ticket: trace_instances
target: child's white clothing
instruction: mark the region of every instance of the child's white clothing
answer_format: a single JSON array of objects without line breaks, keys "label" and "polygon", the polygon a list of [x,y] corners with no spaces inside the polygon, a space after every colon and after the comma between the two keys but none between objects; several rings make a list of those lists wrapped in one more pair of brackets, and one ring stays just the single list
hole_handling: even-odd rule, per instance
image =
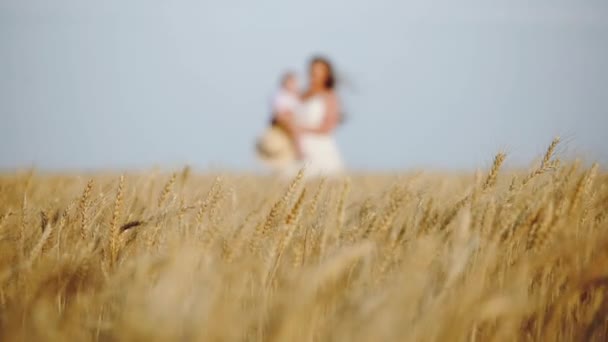
[{"label": "child's white clothing", "polygon": [[300,105],[300,101],[297,95],[288,91],[284,89],[279,89],[273,98],[272,107],[274,114],[285,112],[296,113]]}]

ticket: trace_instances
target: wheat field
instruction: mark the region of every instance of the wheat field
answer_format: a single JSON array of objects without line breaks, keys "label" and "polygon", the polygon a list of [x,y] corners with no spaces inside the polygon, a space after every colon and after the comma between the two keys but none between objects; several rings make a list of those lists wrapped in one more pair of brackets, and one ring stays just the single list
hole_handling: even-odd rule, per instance
[{"label": "wheat field", "polygon": [[587,166],[579,162],[561,162],[555,154],[557,139],[528,171],[514,171],[503,168],[506,156],[500,152],[489,169],[470,174],[413,172],[387,175],[354,174],[336,179],[305,179],[301,174],[290,182],[260,176],[233,174],[196,174],[187,168],[174,173],[155,171],[122,174],[54,175],[29,170],[0,176],[0,341],[501,341],[543,341],[604,340],[608,339],[608,174],[596,164]]}]

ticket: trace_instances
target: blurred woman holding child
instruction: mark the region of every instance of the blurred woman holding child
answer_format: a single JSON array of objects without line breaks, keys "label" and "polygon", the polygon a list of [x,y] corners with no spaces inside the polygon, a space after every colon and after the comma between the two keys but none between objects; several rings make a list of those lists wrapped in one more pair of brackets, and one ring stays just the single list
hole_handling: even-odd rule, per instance
[{"label": "blurred woman holding child", "polygon": [[309,67],[309,79],[308,88],[303,93],[299,93],[296,76],[292,73],[285,74],[281,81],[281,87],[273,99],[273,116],[271,128],[259,139],[257,146],[258,155],[264,162],[276,171],[285,176],[291,176],[304,166],[307,176],[332,176],[340,173],[343,167],[341,157],[333,134],[341,121],[341,111],[339,101],[335,91],[336,81],[332,65],[326,58],[316,57],[311,60]]}]

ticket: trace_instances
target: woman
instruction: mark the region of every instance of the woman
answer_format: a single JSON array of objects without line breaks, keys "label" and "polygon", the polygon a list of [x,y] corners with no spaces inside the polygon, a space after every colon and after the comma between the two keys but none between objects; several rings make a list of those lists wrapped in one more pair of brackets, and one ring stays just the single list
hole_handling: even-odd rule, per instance
[{"label": "woman", "polygon": [[287,127],[294,139],[297,139],[301,153],[301,160],[295,163],[289,172],[292,173],[303,166],[306,168],[306,174],[315,176],[322,175],[328,176],[340,173],[343,167],[339,151],[334,137],[334,133],[341,120],[340,107],[337,95],[335,91],[336,81],[332,65],[326,58],[316,57],[311,60],[309,71],[309,86],[302,96],[302,104],[296,115],[278,116],[277,119],[281,125]]}]

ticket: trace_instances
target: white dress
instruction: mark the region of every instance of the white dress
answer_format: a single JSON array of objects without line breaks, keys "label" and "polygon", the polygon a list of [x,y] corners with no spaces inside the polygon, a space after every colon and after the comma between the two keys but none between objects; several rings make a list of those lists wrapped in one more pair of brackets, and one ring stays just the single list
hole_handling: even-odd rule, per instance
[{"label": "white dress", "polygon": [[[343,164],[336,141],[331,133],[322,134],[318,133],[302,133],[300,137],[301,146],[304,157],[304,163],[299,163],[298,168],[305,167],[305,174],[308,176],[332,176],[340,173],[343,168]],[[306,100],[302,103],[296,116],[298,126],[315,129],[321,126],[326,114],[326,102],[321,95],[316,95]]]}]

